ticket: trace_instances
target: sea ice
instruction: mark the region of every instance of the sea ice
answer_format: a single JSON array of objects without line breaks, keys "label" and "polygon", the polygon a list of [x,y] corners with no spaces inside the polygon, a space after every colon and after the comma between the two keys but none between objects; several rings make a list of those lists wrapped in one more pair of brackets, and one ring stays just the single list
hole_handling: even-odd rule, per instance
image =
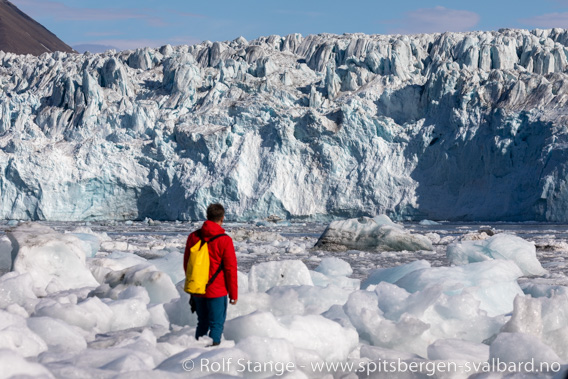
[{"label": "sea ice", "polygon": [[[431,288],[411,294],[393,284],[382,282],[377,287],[375,293],[368,291],[353,292],[343,307],[347,319],[357,330],[361,339],[376,346],[401,351],[410,352],[426,358],[428,351],[428,347],[433,341],[458,337],[464,340],[476,343],[480,343],[498,332],[500,327],[505,321],[501,318],[492,318],[479,309],[479,301],[467,294],[448,296],[439,288]],[[339,313],[331,314],[327,312],[326,317],[331,317],[344,325],[343,316]]]},{"label": "sea ice", "polygon": [[308,269],[304,263],[298,260],[285,260],[283,261],[274,261],[261,263],[252,267],[248,276],[249,290],[253,292],[264,292],[273,287],[285,285],[313,285],[313,283]]},{"label": "sea ice", "polygon": [[300,286],[278,286],[270,289],[266,292],[270,297],[270,306],[269,310],[276,315],[313,314],[320,314],[326,311],[332,306],[337,304],[339,305],[345,303],[352,289],[347,289],[341,288],[334,284],[331,284],[323,288],[319,286],[306,285]]},{"label": "sea ice", "polygon": [[159,270],[169,275],[173,283],[176,283],[182,280],[185,280],[185,273],[183,269],[183,254],[177,251],[172,251],[159,258],[154,259],[150,259],[148,262],[153,265]]},{"label": "sea ice", "polygon": [[12,243],[14,261],[13,262],[13,270],[19,273],[29,273],[32,277],[35,288],[40,292],[52,293],[64,290],[85,287],[97,287],[98,283],[86,266],[86,255],[83,242],[73,235],[57,233],[49,227],[32,223],[25,223],[11,230],[7,234]]},{"label": "sea ice", "polygon": [[426,268],[413,271],[396,281],[396,285],[412,293],[425,290],[430,287],[441,288],[447,295],[456,295],[465,291],[475,297],[480,303],[480,309],[485,310],[490,317],[510,312],[513,308],[513,303],[515,296],[524,294],[515,280],[523,274],[516,264],[510,261],[495,260],[468,264],[461,266]]},{"label": "sea ice", "polygon": [[358,340],[357,333],[352,329],[342,327],[337,323],[318,315],[298,316],[289,316],[278,319],[268,312],[255,312],[248,315],[235,318],[226,322],[225,337],[238,343],[243,340],[252,336],[268,338],[278,338],[288,340],[295,348],[315,351],[321,359],[328,361],[340,361],[345,360],[350,352],[356,347]]},{"label": "sea ice", "polygon": [[[201,363],[195,359],[200,356],[205,350],[202,346],[198,345],[192,346],[194,347],[184,349],[181,351],[173,354],[158,365],[155,370],[161,374],[163,373],[167,377],[168,373],[175,373],[187,375],[188,372],[186,367],[184,366],[185,362],[189,361]],[[199,369],[194,376],[199,377]],[[201,374],[204,376],[208,375],[206,374]],[[195,343],[195,340],[192,342]]]},{"label": "sea ice", "polygon": [[533,297],[551,297],[557,295],[568,295],[568,286],[555,285],[541,284],[528,282],[520,285],[524,293]]},{"label": "sea ice", "polygon": [[0,349],[10,349],[25,357],[34,357],[43,352],[48,350],[48,346],[44,340],[37,334],[28,328],[25,318],[5,311],[0,310]]},{"label": "sea ice", "polygon": [[87,343],[85,337],[85,332],[81,329],[75,326],[69,325],[65,322],[56,318],[46,317],[31,317],[27,319],[27,326],[43,339],[47,344],[51,352],[59,351],[62,352],[75,352],[75,353],[87,348]]},{"label": "sea ice", "polygon": [[[520,371],[524,370],[529,371],[540,370],[541,363],[545,363],[550,367],[554,367],[554,364],[558,364],[562,361],[555,352],[536,337],[532,335],[521,333],[508,333],[500,333],[490,346],[490,359],[497,360],[506,363],[515,363],[522,366]],[[528,369],[525,365],[534,363],[533,370]]]},{"label": "sea ice", "polygon": [[17,304],[25,308],[29,312],[33,311],[35,306],[38,301],[36,295],[33,291],[34,285],[31,275],[27,273],[21,274],[15,272],[11,272],[0,276],[0,309],[4,309],[13,304]]},{"label": "sea ice", "polygon": [[[273,299],[269,294],[265,293],[250,292],[239,295],[238,305],[228,308],[227,314],[229,319],[249,314],[256,311],[272,311],[271,307]],[[292,303],[288,304],[277,303],[274,312],[284,311],[288,314],[301,314],[303,311],[303,307],[297,298],[292,298]]]},{"label": "sea ice", "polygon": [[459,339],[439,339],[428,347],[428,359],[433,360],[445,360],[454,361],[459,360],[469,362],[485,362],[489,360],[490,354],[490,348],[488,345],[480,343],[476,343]]},{"label": "sea ice", "polygon": [[138,299],[146,305],[150,303],[150,298],[148,292],[145,287],[141,286],[127,286],[129,287],[119,289],[118,287],[111,289],[111,293],[109,297],[115,300]]},{"label": "sea ice", "polygon": [[516,296],[514,303],[514,308],[511,319],[502,327],[502,332],[521,333],[533,336],[539,339],[555,351],[556,354],[566,361],[568,361],[568,326],[568,295],[556,295],[550,298],[532,298],[529,296]]},{"label": "sea ice", "polygon": [[248,275],[246,274],[241,271],[237,271],[238,281],[238,286],[239,294],[241,294],[249,292],[249,290]]},{"label": "sea ice", "polygon": [[325,287],[331,284],[338,287],[345,289],[354,290],[359,289],[360,285],[360,279],[350,278],[343,276],[327,276],[316,271],[309,271],[314,285],[319,286]]},{"label": "sea ice", "polygon": [[31,362],[27,360],[19,354],[12,350],[4,348],[0,348],[0,366],[2,370],[0,374],[0,378],[14,378],[18,377],[50,379],[55,377],[42,365],[37,363]]},{"label": "sea ice", "polygon": [[418,260],[413,262],[390,268],[378,269],[371,272],[366,279],[362,280],[361,287],[363,289],[369,288],[367,287],[378,284],[382,282],[394,283],[411,272],[424,269],[431,268],[430,263],[424,260]]},{"label": "sea ice", "polygon": [[88,264],[96,279],[103,284],[105,275],[113,271],[120,271],[137,265],[144,264],[148,262],[146,259],[132,253],[119,251],[115,251],[105,256],[91,259]]},{"label": "sea ice", "polygon": [[11,270],[12,264],[12,246],[10,241],[7,236],[3,235],[0,238],[0,275],[6,272]]},{"label": "sea ice", "polygon": [[88,252],[87,257],[93,258],[100,249],[101,241],[98,236],[93,233],[90,229],[86,228],[80,228],[70,233],[68,233],[76,237],[82,241],[86,244],[84,248],[85,251]]},{"label": "sea ice", "polygon": [[151,304],[167,303],[179,297],[178,292],[169,275],[157,270],[155,266],[145,264],[141,264],[124,269],[120,271],[112,271],[105,276],[105,282],[109,284],[112,288],[116,288],[125,289],[129,286],[143,286],[147,291],[150,297]]},{"label": "sea ice", "polygon": [[[293,346],[288,340],[281,338],[274,338],[251,336],[238,342],[235,347],[246,353],[251,362],[257,362],[261,365],[268,362],[280,362],[285,364],[289,363],[296,364],[296,352]],[[254,371],[255,365],[248,364],[243,367],[238,368],[243,370],[243,376],[254,378],[265,378],[277,376],[281,376],[286,372],[282,369],[278,370],[279,367],[274,365],[265,367],[268,369],[259,370],[259,372]]]},{"label": "sea ice", "polygon": [[127,251],[132,250],[135,248],[126,241],[122,241],[110,240],[111,241],[106,241],[102,242],[100,246],[101,250],[106,251]]},{"label": "sea ice", "polygon": [[[233,348],[210,349],[196,348],[190,348],[183,351],[170,357],[158,365],[156,368],[160,373],[163,378],[163,372],[170,372],[182,374],[186,377],[188,372],[187,367],[192,367],[187,365],[188,360],[192,361],[195,367],[192,371],[191,377],[204,377],[208,376],[217,377],[226,377],[245,376],[242,371],[236,371],[241,369],[237,362],[246,362],[250,360],[249,355],[239,349]],[[228,365],[225,363],[231,360],[232,364]]]},{"label": "sea ice", "polygon": [[[66,365],[84,369],[88,372],[93,372],[89,369],[102,369],[102,373],[107,372],[119,373],[129,371],[151,371],[156,365],[155,361],[149,346],[146,352],[134,349],[129,346],[119,346],[115,347],[111,346],[103,349],[89,348],[81,351],[71,357],[63,356],[46,356],[39,362],[48,367],[52,366]],[[96,376],[97,370],[89,376]],[[47,359],[51,360],[48,363]]]},{"label": "sea ice", "polygon": [[323,233],[316,244],[316,248],[334,251],[343,251],[351,249],[357,250],[380,251],[399,251],[406,250],[410,251],[425,250],[433,250],[431,241],[425,236],[410,233],[394,223],[385,221],[386,216],[382,215],[381,224],[374,219],[366,217],[336,221],[332,222]]},{"label": "sea ice", "polygon": [[[164,304],[164,308],[169,320],[172,325],[184,326],[188,325],[195,326],[197,325],[197,317],[195,313],[191,313],[189,303],[190,295],[184,291],[185,280],[176,283],[175,287],[179,297],[169,302]],[[241,300],[241,296],[239,296],[239,307]],[[229,309],[228,314],[230,313],[231,309]]]},{"label": "sea ice", "polygon": [[339,258],[331,257],[322,259],[322,260],[317,268],[314,270],[328,276],[349,276],[354,272],[350,264],[344,260]]},{"label": "sea ice", "polygon": [[544,275],[548,272],[541,265],[536,256],[536,249],[534,243],[526,241],[519,237],[506,234],[497,234],[487,239],[475,241],[463,241],[449,245],[447,249],[447,257],[452,264],[460,265],[494,259],[510,260],[516,263],[522,271],[524,275]]},{"label": "sea ice", "polygon": [[146,305],[142,300],[135,298],[120,300],[106,302],[113,314],[113,316],[111,320],[110,331],[116,331],[146,326],[150,323],[151,317]]},{"label": "sea ice", "polygon": [[65,322],[69,325],[75,325],[92,334],[107,332],[111,330],[114,314],[108,305],[96,297],[91,297],[79,302],[44,299],[36,306],[36,310],[32,316],[42,316],[56,318]]},{"label": "sea ice", "polygon": [[418,223],[421,225],[429,226],[440,225],[440,223],[435,221],[425,219],[423,220],[422,220]]},{"label": "sea ice", "polygon": [[379,214],[372,218],[379,226],[388,226],[403,229],[403,226],[392,221],[387,215],[383,214]]},{"label": "sea ice", "polygon": [[310,272],[313,283],[318,286],[326,286],[332,284],[338,287],[351,290],[357,290],[360,286],[360,279],[349,278],[348,276],[352,275],[353,271],[349,263],[340,258],[332,257],[327,257],[322,259],[319,266],[315,268],[315,270]]},{"label": "sea ice", "polygon": [[[34,280],[31,273],[10,272],[0,276],[0,346],[37,361],[35,368],[49,370],[54,377],[199,377],[217,373],[201,371],[197,366],[192,373],[185,372],[182,364],[186,359],[203,360],[222,364],[224,359],[266,362],[271,360],[295,363],[297,370],[282,377],[318,377],[317,373],[301,366],[321,361],[363,363],[401,359],[407,362],[467,361],[484,362],[492,357],[510,361],[534,357],[540,361],[568,362],[568,298],[558,285],[545,287],[537,283],[551,278],[523,278],[525,292],[542,296],[534,299],[522,293],[516,279],[523,274],[513,261],[496,259],[450,267],[432,267],[427,261],[418,260],[398,266],[371,271],[358,291],[359,280],[348,276],[368,271],[360,268],[378,254],[351,252],[338,254],[341,258],[320,251],[306,252],[306,262],[312,267],[320,263],[312,272],[300,259],[254,263],[249,273],[239,272],[239,303],[228,308],[224,338],[220,348],[204,348],[210,338],[194,339],[196,316],[190,312],[187,295],[183,290],[180,247],[186,237],[170,238],[141,236],[128,238],[128,251],[100,252],[85,262],[101,283],[98,287],[71,288],[48,293],[33,292]],[[280,241],[237,242],[240,249],[262,251],[268,246],[278,252],[267,259],[286,259],[285,249],[306,243],[305,239],[285,237]],[[262,378],[278,375],[274,369],[256,371],[251,368],[237,372],[237,365],[219,374]],[[422,255],[409,253],[406,262]],[[392,228],[403,230],[400,225],[392,224]],[[408,374],[410,379],[424,374]],[[119,235],[114,241],[127,241]],[[463,372],[453,377],[467,377]]]},{"label": "sea ice", "polygon": [[170,329],[170,321],[167,313],[165,309],[164,304],[156,304],[147,306],[147,309],[150,315],[150,319],[148,325],[153,326],[162,326],[163,328]]},{"label": "sea ice", "polygon": [[[231,237],[237,242],[242,242],[244,241],[249,243],[254,242],[263,242],[284,241],[285,239],[279,234],[274,232],[268,231],[256,230],[244,228],[236,228],[230,231]],[[272,223],[267,223],[268,226],[272,226]]]}]

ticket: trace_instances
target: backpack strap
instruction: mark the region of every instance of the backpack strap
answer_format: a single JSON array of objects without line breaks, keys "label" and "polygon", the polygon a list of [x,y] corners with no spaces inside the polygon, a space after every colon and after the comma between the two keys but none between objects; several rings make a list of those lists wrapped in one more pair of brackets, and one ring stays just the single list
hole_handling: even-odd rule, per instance
[{"label": "backpack strap", "polygon": [[203,230],[199,229],[195,232],[196,235],[199,239],[200,247],[202,246],[205,241],[204,240],[202,236],[202,231]]},{"label": "backpack strap", "polygon": [[[209,243],[218,238],[223,236],[227,236],[228,235],[224,233],[222,234],[216,235],[209,239],[209,241],[206,241]],[[199,231],[201,236],[201,229]]]},{"label": "backpack strap", "polygon": [[221,263],[216,271],[210,279],[207,284],[206,287],[213,283],[216,278],[222,270],[224,267],[223,268],[223,263]]},{"label": "backpack strap", "polygon": [[[212,276],[208,282],[207,285],[208,286],[213,283],[216,278],[223,269],[223,262],[221,262],[217,270],[216,271]],[[209,243],[218,238],[223,236],[227,236],[228,235],[223,233],[212,237],[208,242]]]}]

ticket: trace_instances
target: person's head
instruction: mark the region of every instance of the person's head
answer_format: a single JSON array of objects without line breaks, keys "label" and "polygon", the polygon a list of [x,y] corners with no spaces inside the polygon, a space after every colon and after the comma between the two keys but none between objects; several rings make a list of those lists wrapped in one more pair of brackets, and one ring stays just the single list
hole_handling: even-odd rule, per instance
[{"label": "person's head", "polygon": [[220,204],[218,203],[214,203],[216,204],[210,204],[207,209],[207,220],[220,224],[223,222],[225,213],[224,207]]}]

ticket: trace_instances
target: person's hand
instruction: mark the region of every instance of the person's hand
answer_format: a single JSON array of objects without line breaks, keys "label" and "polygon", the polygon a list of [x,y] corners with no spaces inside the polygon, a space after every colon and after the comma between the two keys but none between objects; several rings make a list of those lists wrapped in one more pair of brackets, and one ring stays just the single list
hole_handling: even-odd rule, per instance
[{"label": "person's hand", "polygon": [[237,304],[237,300],[235,299],[230,299],[230,304],[235,305]]}]

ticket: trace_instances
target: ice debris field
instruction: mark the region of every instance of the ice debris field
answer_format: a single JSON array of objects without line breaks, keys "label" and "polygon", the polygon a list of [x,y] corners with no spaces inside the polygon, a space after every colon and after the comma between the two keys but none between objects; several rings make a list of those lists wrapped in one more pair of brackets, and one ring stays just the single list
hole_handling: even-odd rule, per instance
[{"label": "ice debris field", "polygon": [[179,378],[232,375],[255,378],[278,377],[294,378],[357,377],[398,378],[502,378],[516,371],[515,377],[563,378],[568,368],[568,285],[566,256],[568,236],[565,226],[544,224],[497,224],[491,226],[427,222],[399,225],[381,216],[337,221],[328,225],[260,222],[227,224],[227,230],[234,239],[239,263],[239,300],[237,306],[229,306],[223,341],[219,347],[207,347],[208,339],[194,340],[195,316],[189,312],[188,295],[183,292],[183,250],[187,233],[199,227],[198,223],[119,222],[101,223],[0,223],[0,378],[22,375],[37,378]]}]

